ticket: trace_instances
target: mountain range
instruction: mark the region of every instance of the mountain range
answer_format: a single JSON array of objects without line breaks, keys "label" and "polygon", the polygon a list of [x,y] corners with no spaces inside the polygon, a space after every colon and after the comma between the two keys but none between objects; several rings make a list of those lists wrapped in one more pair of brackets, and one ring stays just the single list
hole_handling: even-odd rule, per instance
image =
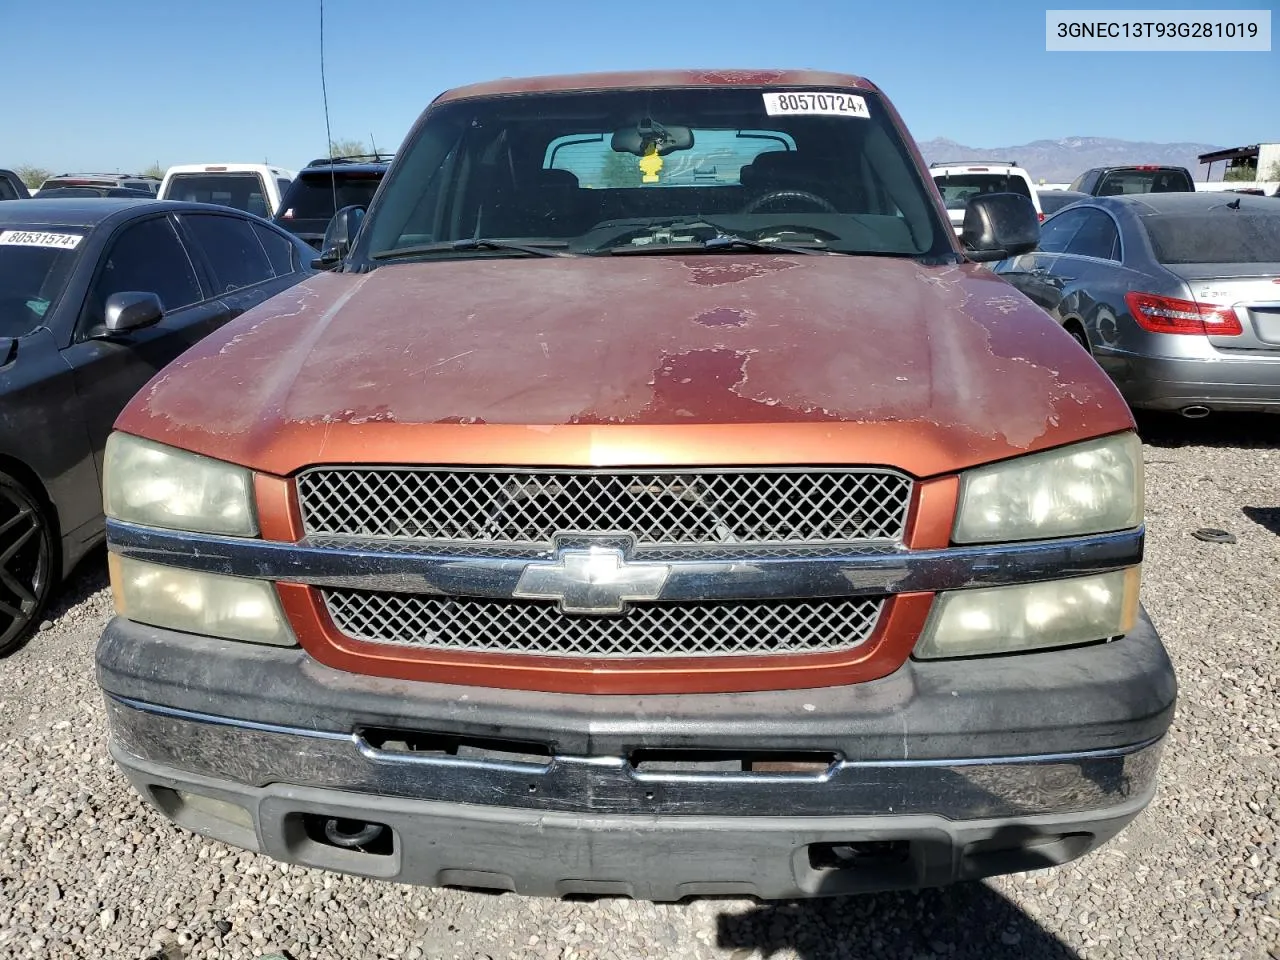
[{"label": "mountain range", "polygon": [[[1154,164],[1182,166],[1190,170],[1194,179],[1203,180],[1206,168],[1199,163],[1198,155],[1224,148],[1217,145],[1185,142],[1173,143],[1138,142],[1108,138],[1086,137],[1070,137],[1056,140],[1037,140],[1022,145],[994,147],[971,147],[946,138],[938,138],[918,142],[926,162],[964,161],[975,159],[999,160],[1013,162],[1027,170],[1034,181],[1070,182],[1079,174],[1092,167],[1113,165]],[[1226,164],[1219,162],[1213,166],[1212,179],[1220,180]]]}]

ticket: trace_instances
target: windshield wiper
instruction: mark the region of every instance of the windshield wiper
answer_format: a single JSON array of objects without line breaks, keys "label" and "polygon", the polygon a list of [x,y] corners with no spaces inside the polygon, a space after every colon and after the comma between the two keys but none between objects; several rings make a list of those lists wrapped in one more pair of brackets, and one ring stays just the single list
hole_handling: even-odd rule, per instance
[{"label": "windshield wiper", "polygon": [[443,252],[463,252],[479,250],[492,250],[515,251],[543,257],[566,257],[575,255],[564,250],[568,245],[568,241],[523,242],[484,238],[465,238],[456,240],[420,244],[374,252],[370,255],[370,259],[385,260]]},{"label": "windshield wiper", "polygon": [[770,240],[746,238],[734,235],[718,235],[705,241],[703,247],[708,250],[725,249],[739,249],[768,252],[779,251],[803,254],[815,254],[829,252],[827,247],[819,243],[811,245],[799,245],[782,243]]},{"label": "windshield wiper", "polygon": [[821,245],[802,246],[721,234],[704,240],[698,239],[640,244],[626,243],[606,248],[606,252],[615,255],[635,255],[698,251],[705,252],[740,250],[754,252],[782,252],[809,255],[833,252]]}]

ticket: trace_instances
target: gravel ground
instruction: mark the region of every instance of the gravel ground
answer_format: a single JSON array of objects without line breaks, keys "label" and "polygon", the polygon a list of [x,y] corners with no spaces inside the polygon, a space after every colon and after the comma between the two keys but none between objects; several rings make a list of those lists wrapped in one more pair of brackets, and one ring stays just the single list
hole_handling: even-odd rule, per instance
[{"label": "gravel ground", "polygon": [[[0,663],[0,957],[241,958],[283,953],[292,958],[460,958],[464,960],[698,958],[835,960],[839,958],[1217,958],[1280,959],[1280,691],[1277,687],[1280,631],[1280,420],[1258,417],[1146,422],[1149,538],[1144,599],[1177,665],[1182,695],[1155,802],[1118,840],[1072,865],[936,891],[777,904],[725,900],[663,906],[615,899],[573,903],[387,885],[285,866],[181,832],[144,807],[106,756],[103,709],[93,682],[92,648],[110,610],[102,556],[93,557],[65,589],[48,624],[24,649]],[[1223,527],[1238,536],[1234,545],[1204,543],[1190,535],[1198,527]]]}]

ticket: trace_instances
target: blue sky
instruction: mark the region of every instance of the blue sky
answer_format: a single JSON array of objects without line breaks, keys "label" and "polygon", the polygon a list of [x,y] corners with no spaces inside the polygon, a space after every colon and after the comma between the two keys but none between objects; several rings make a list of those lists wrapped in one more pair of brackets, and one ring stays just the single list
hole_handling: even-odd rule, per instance
[{"label": "blue sky", "polygon": [[[872,2],[593,0],[524,0],[325,0],[329,108],[334,138],[375,139],[380,150],[393,149],[431,98],[447,87],[496,77],[647,67],[809,67],[858,73],[878,83],[895,102],[917,140],[945,136],[972,146],[993,147],[1070,136],[1101,136],[1164,142],[1191,141],[1227,146],[1280,139],[1280,53],[1049,53],[1044,50],[1045,8],[1106,8],[1107,3]],[[0,167],[30,163],[59,170],[124,170],[186,162],[263,160],[294,168],[326,151],[319,65],[319,0],[206,0],[200,3],[133,0],[121,7],[64,0],[53,9],[32,8],[19,27],[8,17],[0,41],[8,94],[0,119]],[[1249,3],[1131,3],[1123,8],[1241,8]]]}]

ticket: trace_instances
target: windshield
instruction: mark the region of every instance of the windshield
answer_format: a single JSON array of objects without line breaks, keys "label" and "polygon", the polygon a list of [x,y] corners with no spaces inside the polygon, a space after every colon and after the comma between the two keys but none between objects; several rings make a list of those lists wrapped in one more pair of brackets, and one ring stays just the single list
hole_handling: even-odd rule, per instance
[{"label": "windshield", "polygon": [[[832,252],[906,256],[951,254],[950,231],[943,232],[923,179],[877,95],[845,91],[780,92],[750,86],[527,95],[456,101],[434,108],[388,178],[361,231],[359,256],[383,260],[402,255],[461,255],[460,248],[438,249],[467,240],[466,256],[529,255],[509,248],[478,247],[471,241],[502,239],[554,245],[572,254],[680,249],[720,236],[805,245]],[[750,251],[749,247],[719,245],[724,252]]]},{"label": "windshield", "polygon": [[83,234],[58,228],[19,228],[0,229],[0,336],[17,338],[43,325],[44,318],[62,290],[71,272]]},{"label": "windshield", "polygon": [[1031,199],[1031,194],[1023,177],[991,173],[968,173],[964,174],[938,174],[934,178],[948,210],[962,210],[972,198],[983,194],[1013,192]]},{"label": "windshield", "polygon": [[352,205],[368,207],[383,175],[373,172],[339,172],[332,176],[328,172],[304,174],[294,181],[282,205],[281,220],[299,219],[322,220],[328,221],[341,208]]},{"label": "windshield", "polygon": [[1147,216],[1143,221],[1158,261],[1167,264],[1214,263],[1280,263],[1280,203],[1275,211],[1230,209],[1224,200],[1223,207],[1195,214]]},{"label": "windshield", "polygon": [[166,199],[224,205],[265,217],[270,215],[261,178],[255,172],[240,173],[204,173],[176,174],[171,178],[166,194]]}]

